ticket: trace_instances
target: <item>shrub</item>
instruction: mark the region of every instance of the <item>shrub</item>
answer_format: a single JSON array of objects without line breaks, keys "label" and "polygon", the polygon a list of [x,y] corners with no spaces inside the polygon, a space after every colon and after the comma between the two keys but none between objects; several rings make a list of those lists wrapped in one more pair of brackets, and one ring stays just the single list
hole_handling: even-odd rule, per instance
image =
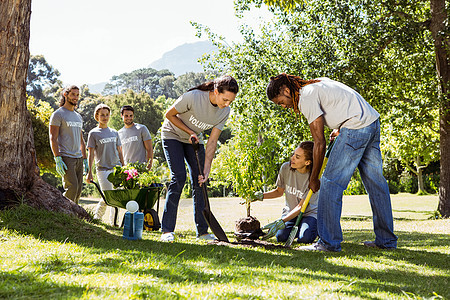
[{"label": "shrub", "polygon": [[361,195],[366,194],[366,191],[363,184],[358,170],[355,170],[355,171],[348,185],[346,190],[344,191],[344,195]]},{"label": "shrub", "polygon": [[440,174],[438,173],[432,173],[430,174],[424,175],[424,182],[425,188],[428,192],[433,193],[438,193],[439,189],[440,181]]}]

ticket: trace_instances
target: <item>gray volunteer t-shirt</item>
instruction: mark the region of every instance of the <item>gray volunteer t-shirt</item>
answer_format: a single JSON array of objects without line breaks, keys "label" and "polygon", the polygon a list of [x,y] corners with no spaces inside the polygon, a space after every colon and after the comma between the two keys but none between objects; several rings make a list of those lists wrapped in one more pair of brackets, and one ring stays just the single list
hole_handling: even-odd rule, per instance
[{"label": "gray volunteer t-shirt", "polygon": [[[309,173],[303,174],[295,170],[296,171],[291,170],[289,162],[285,162],[281,167],[278,176],[276,184],[279,187],[285,190],[286,207],[284,208],[282,213],[282,217],[286,216],[289,212],[299,204],[302,199],[306,199],[306,197],[309,191],[308,187],[309,181]],[[314,193],[311,198],[303,216],[311,216],[317,218],[318,197],[318,193]]]},{"label": "gray volunteer t-shirt", "polygon": [[307,85],[300,90],[300,97],[298,107],[310,124],[323,114],[325,125],[331,129],[347,128],[352,129],[360,129],[366,127],[378,119],[380,115],[360,94],[351,88],[341,83],[325,77],[317,78],[320,82]]},{"label": "gray volunteer t-shirt", "polygon": [[[202,136],[200,133],[214,127],[220,130],[222,130],[230,113],[230,108],[228,107],[221,109],[219,107],[213,106],[209,99],[209,92],[207,91],[194,90],[184,94],[177,99],[173,105],[179,113],[177,116],[181,119],[184,124],[197,134],[200,140],[200,143],[203,143]],[[161,128],[162,139],[174,139],[185,143],[189,143],[190,135],[185,132],[174,125],[166,118]]]},{"label": "gray volunteer t-shirt", "polygon": [[60,154],[65,157],[76,158],[82,158],[81,148],[80,150],[81,145],[82,119],[81,115],[75,111],[69,110],[63,107],[59,107],[51,116],[49,124],[59,127],[59,133],[57,141]]},{"label": "gray volunteer t-shirt", "polygon": [[144,145],[144,141],[151,140],[151,136],[149,131],[145,125],[135,123],[132,127],[128,128],[124,127],[119,130],[118,133],[122,144],[122,148],[124,159],[125,164],[138,162],[145,163],[147,162],[146,157],[146,150]]},{"label": "gray volunteer t-shirt", "polygon": [[98,171],[102,171],[109,170],[114,168],[114,166],[121,166],[118,152],[117,147],[121,145],[120,139],[117,131],[108,127],[109,128],[102,128],[96,127],[90,131],[88,137],[88,148],[94,148],[95,162]]}]

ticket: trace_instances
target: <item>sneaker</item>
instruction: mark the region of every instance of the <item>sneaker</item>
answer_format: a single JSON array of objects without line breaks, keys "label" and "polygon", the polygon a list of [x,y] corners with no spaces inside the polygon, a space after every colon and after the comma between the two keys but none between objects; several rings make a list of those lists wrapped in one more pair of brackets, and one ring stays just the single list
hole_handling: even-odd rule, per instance
[{"label": "sneaker", "polygon": [[174,233],[172,232],[167,232],[162,234],[160,240],[164,242],[173,242],[174,240]]},{"label": "sneaker", "polygon": [[197,240],[217,240],[217,238],[212,234],[204,234],[202,235],[197,237]]},{"label": "sneaker", "polygon": [[375,241],[365,241],[364,244],[364,246],[371,248],[373,248],[385,250],[393,250],[396,248],[391,248],[381,247],[376,244]]},{"label": "sneaker", "polygon": [[311,245],[306,246],[302,246],[295,249],[301,250],[310,251],[318,251],[329,252],[329,250],[322,244],[318,242],[315,243]]}]

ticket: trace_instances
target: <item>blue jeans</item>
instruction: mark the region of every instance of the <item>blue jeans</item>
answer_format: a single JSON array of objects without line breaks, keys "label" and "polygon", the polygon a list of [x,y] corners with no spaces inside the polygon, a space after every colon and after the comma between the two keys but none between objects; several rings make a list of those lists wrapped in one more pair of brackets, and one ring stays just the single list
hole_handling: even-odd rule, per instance
[{"label": "blue jeans", "polygon": [[[313,243],[317,236],[317,218],[310,216],[306,216],[301,219],[299,226],[299,229],[296,235],[297,241],[300,243]],[[286,242],[295,224],[297,217],[285,223],[286,227],[282,229],[277,232],[276,237],[278,242]]]},{"label": "blue jeans", "polygon": [[329,251],[340,251],[343,238],[340,222],[343,192],[346,188],[356,168],[358,168],[372,208],[374,231],[376,236],[375,243],[381,248],[397,248],[397,237],[393,231],[393,219],[390,195],[387,183],[382,173],[382,160],[380,146],[380,124],[378,120],[363,129],[354,129],[342,128],[331,153],[325,170],[322,177],[318,203],[318,228],[319,240]]},{"label": "blue jeans", "polygon": [[[173,232],[175,228],[178,208],[180,198],[186,179],[186,173],[185,162],[187,163],[192,184],[193,198],[194,214],[197,236],[199,236],[207,233],[208,225],[202,213],[205,206],[202,190],[198,183],[198,178],[199,172],[194,150],[192,144],[184,143],[171,139],[166,140],[162,140],[162,144],[167,162],[171,172],[171,180],[169,184],[161,225],[163,232]],[[205,150],[203,145],[199,144],[199,153],[200,165],[203,166],[205,159]]]}]

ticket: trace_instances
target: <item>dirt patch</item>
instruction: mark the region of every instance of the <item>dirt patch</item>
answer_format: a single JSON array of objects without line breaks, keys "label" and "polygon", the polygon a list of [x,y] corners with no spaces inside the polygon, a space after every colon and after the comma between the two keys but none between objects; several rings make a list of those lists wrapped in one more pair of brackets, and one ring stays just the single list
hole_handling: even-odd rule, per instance
[{"label": "dirt patch", "polygon": [[225,246],[233,247],[242,246],[252,248],[256,247],[260,247],[264,248],[268,250],[281,249],[293,249],[291,248],[287,248],[282,245],[276,244],[271,243],[266,241],[255,239],[249,239],[245,238],[235,242],[231,242],[229,243],[222,241],[212,241],[207,244],[209,244]]}]

